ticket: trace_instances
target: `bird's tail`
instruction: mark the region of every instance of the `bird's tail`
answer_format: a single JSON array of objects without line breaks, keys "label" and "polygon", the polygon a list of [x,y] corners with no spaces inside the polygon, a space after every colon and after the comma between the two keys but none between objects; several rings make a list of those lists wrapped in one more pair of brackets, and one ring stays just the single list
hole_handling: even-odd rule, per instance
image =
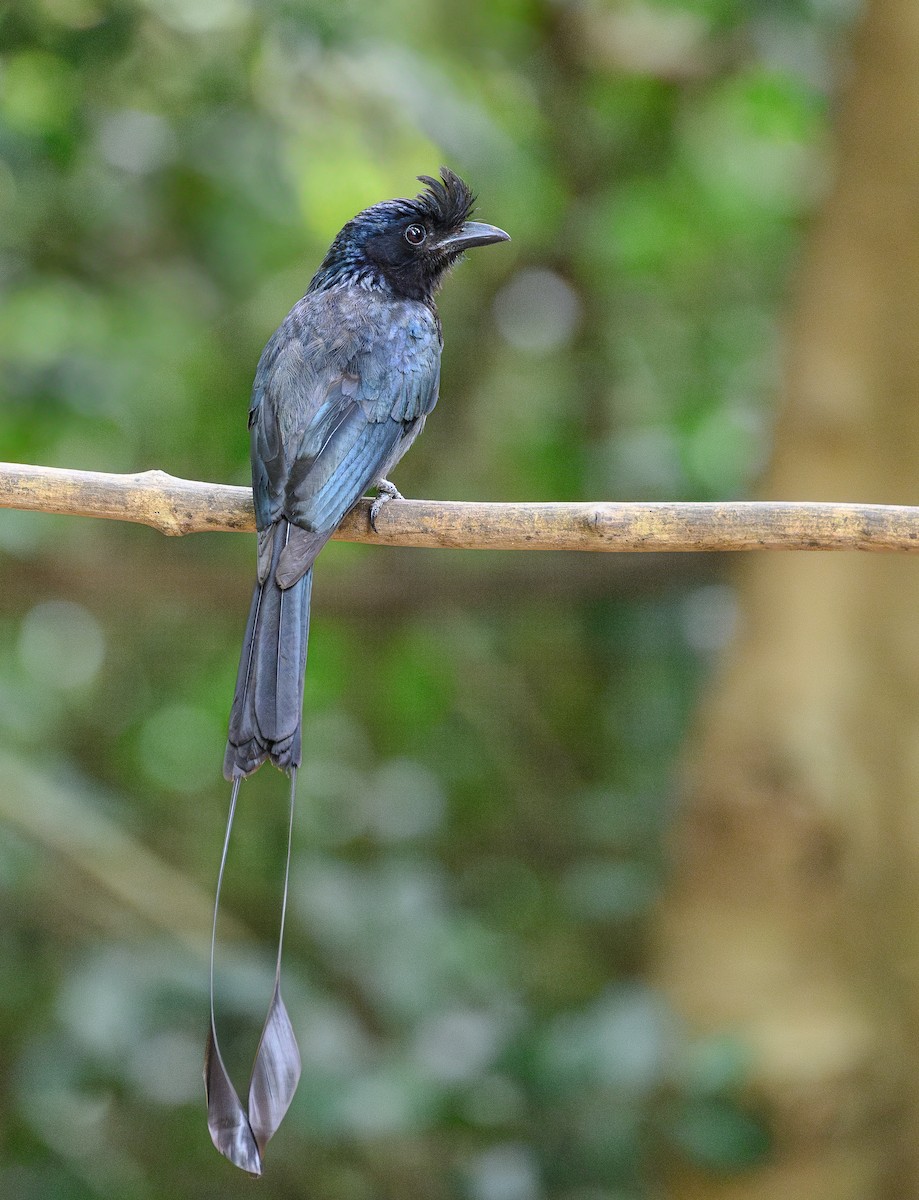
[{"label": "bird's tail", "polygon": [[278,564],[292,531],[298,532],[283,519],[275,526],[270,566],[263,579],[256,583],[245,633],[230,720],[223,775],[230,781],[251,774],[267,759],[286,773],[300,765],[303,688],[307,651],[312,575],[312,565],[286,588],[278,584]]}]

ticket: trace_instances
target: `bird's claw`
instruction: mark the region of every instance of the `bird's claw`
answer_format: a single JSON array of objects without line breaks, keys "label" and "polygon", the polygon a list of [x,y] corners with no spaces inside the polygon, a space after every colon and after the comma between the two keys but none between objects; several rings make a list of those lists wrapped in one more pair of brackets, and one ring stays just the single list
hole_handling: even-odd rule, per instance
[{"label": "bird's claw", "polygon": [[376,520],[383,506],[394,499],[401,500],[405,498],[390,481],[383,479],[376,482],[377,495],[371,505],[369,519],[371,527],[376,534],[377,531]]}]

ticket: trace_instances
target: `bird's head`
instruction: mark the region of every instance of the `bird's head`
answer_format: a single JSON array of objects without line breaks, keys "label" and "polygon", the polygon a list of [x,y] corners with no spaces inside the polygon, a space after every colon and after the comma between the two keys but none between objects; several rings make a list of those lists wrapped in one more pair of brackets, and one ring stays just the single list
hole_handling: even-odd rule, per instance
[{"label": "bird's head", "polygon": [[311,284],[310,291],[345,285],[384,289],[400,299],[430,300],[446,271],[465,251],[473,247],[509,240],[509,234],[491,225],[469,220],[476,198],[461,178],[447,168],[441,168],[441,179],[419,176],[425,188],[415,199],[396,199],[379,203],[357,214],[338,234]]}]

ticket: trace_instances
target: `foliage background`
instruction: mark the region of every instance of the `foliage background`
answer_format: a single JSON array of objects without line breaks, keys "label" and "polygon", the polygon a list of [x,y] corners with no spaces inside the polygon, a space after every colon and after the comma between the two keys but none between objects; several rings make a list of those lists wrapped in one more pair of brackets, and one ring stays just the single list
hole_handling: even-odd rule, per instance
[{"label": "foliage background", "polygon": [[[469,499],[717,498],[746,494],[765,457],[780,354],[780,324],[800,237],[827,181],[826,131],[854,8],[844,0],[667,0],[615,3],[240,0],[14,0],[0,7],[0,459],[117,471],[158,468],[197,479],[248,481],[244,412],[256,358],[345,219],[447,161],[478,188],[482,216],[510,230],[513,244],[473,255],[448,283],[441,304],[447,339],[441,406],[397,476],[405,494]],[[269,1152],[268,1194],[347,1200],[414,1195],[492,1200],[634,1200],[654,1194],[657,1165],[674,1154],[735,1170],[769,1152],[764,1128],[741,1102],[744,1058],[728,1040],[689,1042],[642,975],[646,921],[659,887],[674,757],[705,667],[730,633],[734,606],[721,563],[709,559],[388,551],[334,544],[323,553],[315,594],[285,992],[304,1055],[304,1077],[288,1122]],[[216,536],[169,542],[148,529],[3,511],[0,525],[0,1197],[242,1196],[250,1185],[216,1157],[205,1130],[200,1063],[206,1019],[205,936],[227,798],[220,774],[224,729],[253,572],[250,539]],[[285,825],[281,779],[264,771],[246,788],[227,888],[220,1025],[240,1078],[268,997]]]}]

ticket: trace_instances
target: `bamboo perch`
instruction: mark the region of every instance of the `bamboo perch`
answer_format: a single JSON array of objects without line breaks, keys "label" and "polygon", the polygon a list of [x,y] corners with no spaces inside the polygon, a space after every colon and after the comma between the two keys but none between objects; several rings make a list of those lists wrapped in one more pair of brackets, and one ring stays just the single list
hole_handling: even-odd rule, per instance
[{"label": "bamboo perch", "polygon": [[[630,503],[469,503],[405,500],[385,505],[380,514],[377,533],[369,527],[369,502],[363,500],[345,519],[334,537],[353,542],[420,547],[646,552],[736,551],[753,549],[919,551],[919,507],[805,502]],[[206,531],[254,531],[251,489],[179,479],[157,470],[125,475],[0,463],[0,507],[107,518],[146,524],[170,536]]]}]

